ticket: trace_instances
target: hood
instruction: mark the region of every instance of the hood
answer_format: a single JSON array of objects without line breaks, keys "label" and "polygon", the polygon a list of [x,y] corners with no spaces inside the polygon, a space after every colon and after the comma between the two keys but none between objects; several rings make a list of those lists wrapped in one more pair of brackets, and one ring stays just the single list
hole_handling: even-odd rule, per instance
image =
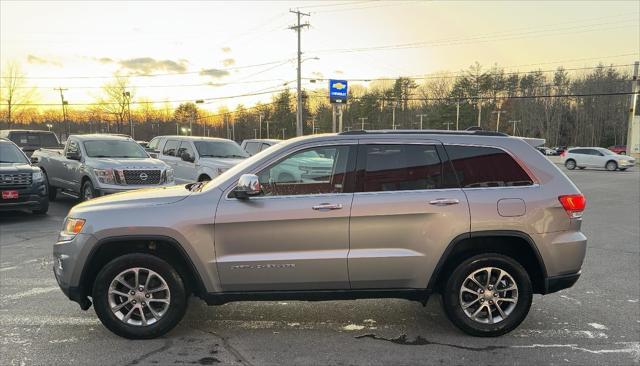
[{"label": "hood", "polygon": [[19,173],[39,171],[39,169],[30,165],[31,164],[23,163],[0,163],[0,173]]},{"label": "hood", "polygon": [[86,158],[85,164],[94,168],[103,169],[165,169],[169,167],[163,161],[151,158],[122,159],[124,158]]},{"label": "hood", "polygon": [[620,161],[621,160],[631,160],[635,161],[635,158],[627,155],[616,155],[616,160]]},{"label": "hood", "polygon": [[74,211],[90,211],[115,208],[122,209],[144,206],[149,206],[173,204],[182,200],[193,193],[183,185],[178,186],[162,187],[136,190],[127,192],[113,194],[97,198],[81,203],[73,208]]},{"label": "hood", "polygon": [[245,160],[245,158],[221,158],[206,157],[198,159],[199,165],[215,168],[223,168],[227,169]]}]

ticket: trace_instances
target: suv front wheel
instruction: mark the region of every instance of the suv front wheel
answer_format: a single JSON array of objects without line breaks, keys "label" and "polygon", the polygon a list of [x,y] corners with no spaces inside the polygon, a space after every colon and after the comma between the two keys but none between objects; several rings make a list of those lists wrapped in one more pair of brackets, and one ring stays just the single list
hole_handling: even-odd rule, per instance
[{"label": "suv front wheel", "polygon": [[532,287],[530,279],[525,269],[515,260],[507,256],[495,253],[476,255],[464,261],[457,266],[447,281],[443,296],[443,303],[445,312],[454,325],[470,335],[488,337],[499,336],[507,333],[516,328],[525,318],[530,308],[532,300]]},{"label": "suv front wheel", "polygon": [[113,260],[103,267],[96,277],[93,288],[93,298],[95,311],[104,326],[119,336],[132,339],[149,339],[163,335],[175,327],[182,318],[186,310],[187,300],[184,282],[174,268],[167,262],[153,255],[138,253],[121,256]]}]

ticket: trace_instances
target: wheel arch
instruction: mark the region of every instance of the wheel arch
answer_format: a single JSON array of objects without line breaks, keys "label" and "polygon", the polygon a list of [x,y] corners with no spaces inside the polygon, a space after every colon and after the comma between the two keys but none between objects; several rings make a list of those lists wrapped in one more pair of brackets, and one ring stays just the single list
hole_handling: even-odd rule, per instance
[{"label": "wheel arch", "polygon": [[446,279],[459,263],[474,255],[491,252],[507,255],[522,264],[531,278],[534,293],[546,293],[546,280],[548,276],[544,262],[536,245],[528,234],[518,231],[478,231],[459,235],[450,242],[437,264],[429,280],[427,289],[433,292],[441,292]]},{"label": "wheel arch", "polygon": [[619,166],[618,162],[614,159],[611,159],[607,160],[605,164],[605,169],[607,165],[612,162],[616,164],[616,168],[620,167]]},{"label": "wheel arch", "polygon": [[174,267],[187,283],[187,291],[202,297],[207,291],[200,275],[190,257],[178,241],[170,237],[164,236],[145,235],[143,236],[120,236],[104,238],[97,243],[90,252],[84,264],[80,278],[80,287],[87,296],[91,294],[94,281],[100,270],[110,261],[122,255],[134,253],[142,253],[154,255],[166,261]]}]

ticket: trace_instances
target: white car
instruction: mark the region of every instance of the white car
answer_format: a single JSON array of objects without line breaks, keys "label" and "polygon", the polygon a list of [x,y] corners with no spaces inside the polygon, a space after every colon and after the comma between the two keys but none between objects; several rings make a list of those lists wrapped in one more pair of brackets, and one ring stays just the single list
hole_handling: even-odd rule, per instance
[{"label": "white car", "polygon": [[149,144],[148,150],[151,156],[155,156],[172,167],[175,173],[175,182],[179,184],[211,180],[249,156],[236,142],[227,139],[189,136],[161,136],[153,139]]},{"label": "white car", "polygon": [[564,164],[567,169],[572,170],[576,168],[582,169],[587,168],[603,168],[610,171],[614,171],[619,170],[623,171],[634,166],[635,166],[635,158],[625,155],[619,155],[605,148],[595,147],[579,147],[569,149],[562,153]]}]

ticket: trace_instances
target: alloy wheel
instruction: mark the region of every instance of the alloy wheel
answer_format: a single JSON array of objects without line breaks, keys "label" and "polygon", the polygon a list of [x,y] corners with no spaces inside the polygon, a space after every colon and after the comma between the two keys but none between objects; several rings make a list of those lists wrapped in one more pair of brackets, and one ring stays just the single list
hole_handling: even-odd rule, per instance
[{"label": "alloy wheel", "polygon": [[462,283],[459,293],[459,301],[463,311],[469,318],[477,322],[485,324],[494,324],[502,321],[508,317],[514,310],[518,302],[518,287],[512,276],[504,270],[494,267],[485,267],[475,271],[467,276]]},{"label": "alloy wheel", "polygon": [[166,281],[158,273],[146,268],[141,268],[137,267],[124,270],[113,279],[108,290],[108,300],[109,306],[113,314],[121,321],[126,324],[136,326],[146,326],[151,325],[159,321],[167,312],[170,306],[170,291]]}]

